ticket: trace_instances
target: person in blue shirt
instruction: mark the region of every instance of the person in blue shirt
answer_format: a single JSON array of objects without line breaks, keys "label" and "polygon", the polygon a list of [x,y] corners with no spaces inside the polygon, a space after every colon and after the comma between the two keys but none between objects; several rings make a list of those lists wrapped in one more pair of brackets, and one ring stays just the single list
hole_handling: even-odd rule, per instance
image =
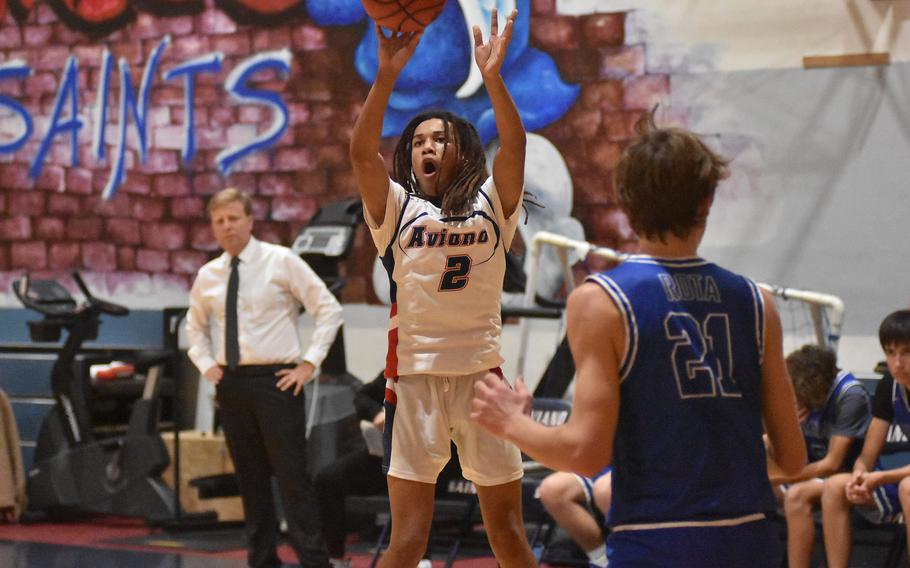
[{"label": "person in blue shirt", "polygon": [[[877,385],[872,404],[872,419],[868,428],[860,456],[854,463],[852,472],[835,475],[825,481],[822,499],[823,529],[828,568],[847,568],[851,551],[851,511],[855,507],[872,516],[876,522],[894,522],[902,512],[906,519],[910,513],[910,465],[884,470],[877,467],[878,459],[892,425],[897,425],[905,435],[910,435],[910,410],[908,390],[910,386],[910,310],[900,310],[887,315],[879,326],[879,339],[886,356],[888,371]],[[910,534],[910,524],[906,525]]]},{"label": "person in blue shirt", "polygon": [[[658,128],[649,112],[636,125],[638,137],[628,145],[614,171],[618,201],[640,239],[640,251],[612,270],[591,276],[569,296],[567,310],[569,343],[578,368],[572,415],[565,424],[553,428],[537,424],[526,414],[530,395],[520,379],[513,390],[490,375],[476,385],[472,417],[492,433],[515,443],[530,456],[553,469],[592,475],[612,462],[613,486],[608,543],[610,567],[779,567],[780,545],[776,528],[766,516],[776,508],[768,476],[768,459],[782,475],[795,475],[806,463],[806,451],[800,430],[794,393],[784,362],[780,319],[770,295],[751,281],[699,257],[698,252],[719,181],[728,175],[728,164],[693,133],[677,128]],[[766,431],[771,449],[766,452],[762,431]]]},{"label": "person in blue shirt", "polygon": [[870,419],[870,402],[864,386],[850,373],[837,368],[834,351],[815,345],[805,345],[787,356],[786,362],[794,387],[799,407],[799,414],[810,462],[794,476],[772,476],[771,480],[777,490],[778,499],[783,505],[787,523],[787,554],[789,568],[806,568],[810,567],[815,541],[815,522],[813,511],[821,502],[824,478],[849,469],[859,453],[861,443]]}]

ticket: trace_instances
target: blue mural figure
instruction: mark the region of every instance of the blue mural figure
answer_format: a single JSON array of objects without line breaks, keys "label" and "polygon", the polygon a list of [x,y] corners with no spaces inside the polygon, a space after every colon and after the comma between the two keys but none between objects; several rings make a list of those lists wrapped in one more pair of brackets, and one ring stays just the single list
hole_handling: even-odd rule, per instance
[{"label": "blue mural figure", "polygon": [[[487,34],[492,8],[506,15],[517,6],[518,14],[508,55],[502,69],[502,75],[521,115],[526,129],[532,131],[542,128],[563,116],[576,100],[581,87],[563,82],[550,55],[528,46],[530,26],[530,0],[453,0],[448,2],[440,16],[425,29],[424,36],[407,66],[400,75],[385,116],[382,136],[396,136],[413,116],[429,108],[441,108],[458,114],[475,125],[483,142],[487,143],[495,137],[496,130],[492,110],[477,69],[472,63],[473,51],[471,27],[477,24]],[[348,25],[364,21],[367,17],[359,0],[307,0],[307,9],[311,18],[321,26]],[[371,24],[356,50],[355,65],[358,73],[368,83],[372,83],[378,67],[376,30]]]}]

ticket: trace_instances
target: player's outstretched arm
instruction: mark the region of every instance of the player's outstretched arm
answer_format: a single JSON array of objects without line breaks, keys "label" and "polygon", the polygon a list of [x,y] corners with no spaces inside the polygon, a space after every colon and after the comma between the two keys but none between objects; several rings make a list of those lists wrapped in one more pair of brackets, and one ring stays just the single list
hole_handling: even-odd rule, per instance
[{"label": "player's outstretched arm", "polygon": [[492,169],[493,177],[503,206],[505,217],[510,217],[518,207],[524,182],[524,170],[526,135],[520,115],[505,85],[500,73],[512,36],[517,10],[513,10],[507,19],[503,31],[499,33],[498,13],[494,8],[491,17],[491,35],[487,42],[483,41],[482,32],[478,26],[473,27],[475,47],[475,60],[481,72],[487,92],[491,101],[501,145],[494,159]]},{"label": "player's outstretched arm", "polygon": [[398,76],[416,49],[423,32],[408,33],[394,33],[388,38],[379,26],[375,26],[379,42],[378,53],[379,68],[373,84],[362,109],[355,123],[350,144],[350,156],[358,188],[365,205],[372,218],[380,222],[384,217],[389,180],[384,161],[379,151],[379,145],[385,111]]},{"label": "player's outstretched arm", "polygon": [[852,465],[843,463],[855,441],[851,436],[833,435],[829,440],[827,452],[823,458],[805,465],[798,473],[792,476],[776,476],[769,472],[772,483],[794,483],[814,478],[824,478],[841,471],[844,465]]},{"label": "player's outstretched arm", "polygon": [[549,427],[534,422],[524,411],[530,396],[520,381],[514,391],[492,373],[476,384],[472,418],[496,435],[513,442],[534,459],[555,470],[572,471],[592,476],[610,464],[619,406],[619,388],[618,365],[620,349],[625,337],[625,330],[619,310],[595,284],[584,284],[570,294],[567,310],[569,343],[576,362],[576,386],[572,412],[568,421],[561,426]]},{"label": "player's outstretched arm", "polygon": [[774,458],[783,475],[796,475],[807,464],[807,452],[797,416],[797,404],[791,381],[784,361],[781,323],[773,299],[770,294],[762,290],[765,307],[765,335],[762,371],[762,412],[770,444],[774,449]]}]

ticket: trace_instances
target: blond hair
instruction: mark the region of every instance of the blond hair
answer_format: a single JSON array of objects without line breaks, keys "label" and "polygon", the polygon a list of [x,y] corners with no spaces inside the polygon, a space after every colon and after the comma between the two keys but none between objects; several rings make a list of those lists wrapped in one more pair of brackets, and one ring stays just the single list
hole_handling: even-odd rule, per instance
[{"label": "blond hair", "polygon": [[226,188],[216,193],[209,201],[207,207],[207,212],[210,217],[214,209],[233,202],[238,202],[242,204],[246,215],[252,215],[252,203],[249,194],[236,188]]}]

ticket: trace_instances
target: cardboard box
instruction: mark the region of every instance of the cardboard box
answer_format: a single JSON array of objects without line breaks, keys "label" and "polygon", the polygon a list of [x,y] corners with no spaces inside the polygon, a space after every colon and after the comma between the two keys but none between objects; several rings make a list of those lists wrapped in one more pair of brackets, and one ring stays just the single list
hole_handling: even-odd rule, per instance
[{"label": "cardboard box", "polygon": [[[180,431],[181,468],[180,473],[180,499],[183,509],[188,512],[216,511],[220,521],[235,521],[244,519],[242,503],[239,496],[233,497],[209,499],[199,499],[197,490],[189,485],[190,481],[195,478],[224,473],[231,473],[235,470],[223,435],[191,430]],[[171,458],[171,463],[162,475],[164,482],[173,489],[174,485],[173,432],[163,432],[162,436]]]}]

